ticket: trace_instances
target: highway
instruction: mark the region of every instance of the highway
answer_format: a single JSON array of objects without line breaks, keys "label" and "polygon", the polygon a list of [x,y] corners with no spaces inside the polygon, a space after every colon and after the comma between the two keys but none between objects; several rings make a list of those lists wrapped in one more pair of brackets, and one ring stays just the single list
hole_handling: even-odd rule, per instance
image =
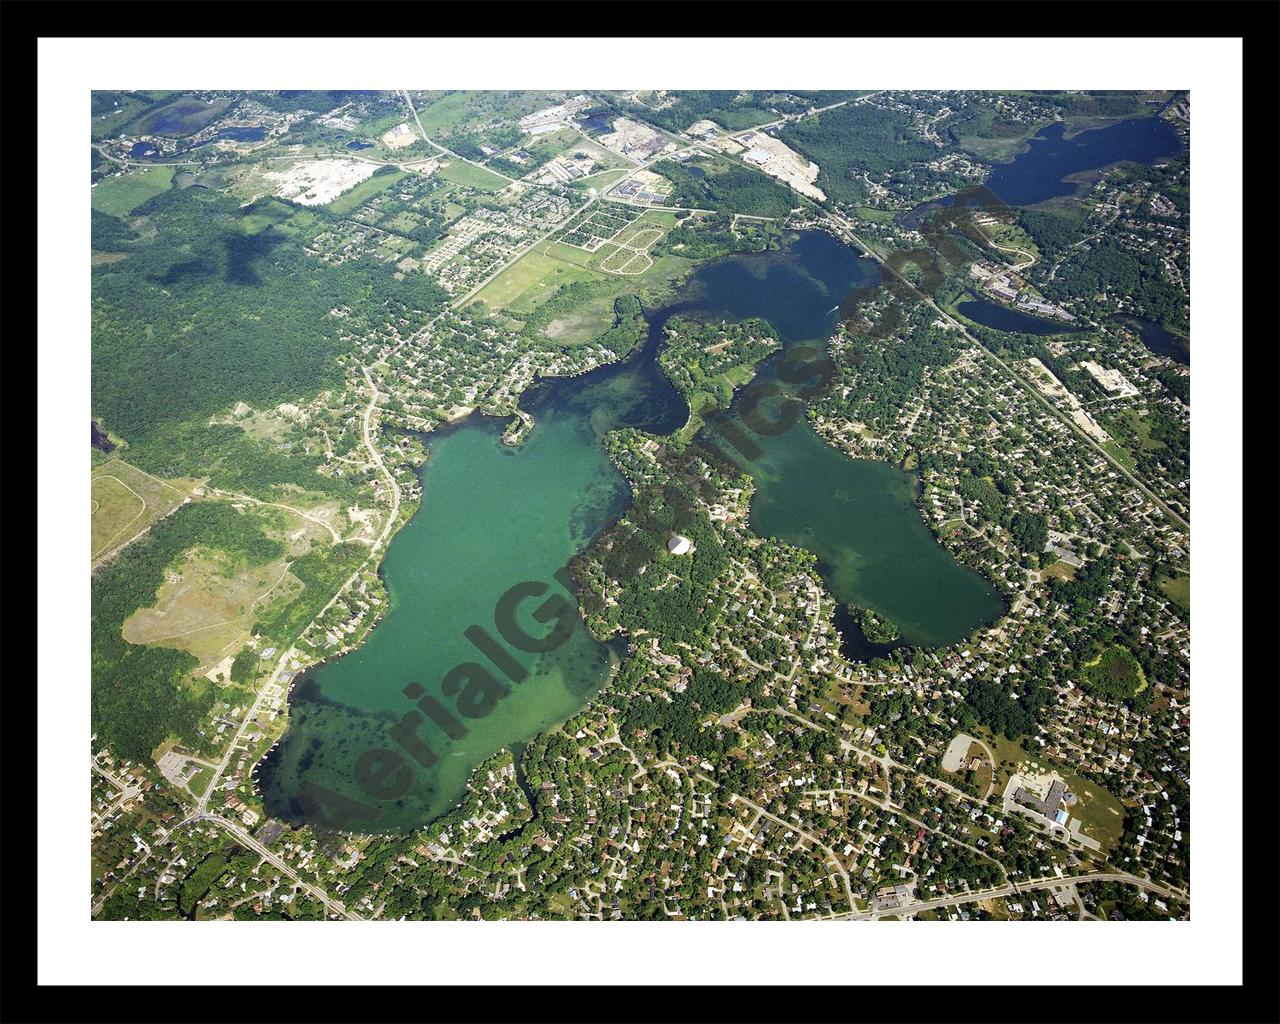
[{"label": "highway", "polygon": [[1138,876],[1122,872],[1102,872],[1098,873],[1044,877],[1023,882],[1012,882],[1004,886],[952,895],[892,908],[888,907],[879,910],[855,912],[847,915],[837,915],[835,919],[854,920],[873,920],[888,916],[910,916],[926,911],[951,907],[990,899],[1014,896],[1035,891],[1090,882],[1117,882],[1138,887],[1164,897],[1186,900],[1185,894]]}]

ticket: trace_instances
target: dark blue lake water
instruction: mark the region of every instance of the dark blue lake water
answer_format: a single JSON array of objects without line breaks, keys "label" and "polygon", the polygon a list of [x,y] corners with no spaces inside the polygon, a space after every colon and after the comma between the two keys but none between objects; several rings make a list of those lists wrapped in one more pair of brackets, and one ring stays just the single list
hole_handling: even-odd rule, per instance
[{"label": "dark blue lake water", "polygon": [[972,299],[959,304],[957,309],[966,318],[984,326],[1003,331],[1043,336],[1076,332],[1082,329],[1059,321],[1030,315],[984,299]]},{"label": "dark blue lake water", "polygon": [[361,150],[371,148],[373,148],[373,144],[361,141],[362,140],[354,140],[347,143],[347,148],[353,150]]},{"label": "dark blue lake water", "polygon": [[1077,186],[1064,180],[1067,176],[1125,161],[1147,164],[1182,152],[1183,144],[1176,130],[1169,122],[1152,116],[1118,122],[1101,128],[1087,130],[1064,140],[1065,123],[1048,125],[1029,141],[1029,149],[1010,162],[995,165],[986,185],[1007,204],[1018,206],[1032,205],[1056,197],[1074,194]]},{"label": "dark blue lake water", "polygon": [[1109,319],[1121,323],[1137,333],[1144,346],[1152,352],[1189,366],[1190,360],[1189,339],[1169,331],[1160,324],[1126,314],[1115,314]]},{"label": "dark blue lake water", "polygon": [[226,139],[234,141],[253,142],[260,141],[265,138],[266,132],[265,126],[233,126],[220,129],[216,136],[220,139]]},{"label": "dark blue lake water", "polygon": [[581,124],[584,129],[590,132],[608,133],[610,130],[611,115],[603,114],[594,114],[582,120]]}]

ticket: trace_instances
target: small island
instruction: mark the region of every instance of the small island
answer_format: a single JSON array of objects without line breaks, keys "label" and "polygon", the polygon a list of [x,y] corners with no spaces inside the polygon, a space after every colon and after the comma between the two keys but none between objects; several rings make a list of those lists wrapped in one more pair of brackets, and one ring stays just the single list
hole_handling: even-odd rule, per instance
[{"label": "small island", "polygon": [[847,607],[851,616],[868,642],[878,644],[886,644],[896,642],[900,637],[900,631],[895,623],[869,608],[860,608],[851,604]]}]

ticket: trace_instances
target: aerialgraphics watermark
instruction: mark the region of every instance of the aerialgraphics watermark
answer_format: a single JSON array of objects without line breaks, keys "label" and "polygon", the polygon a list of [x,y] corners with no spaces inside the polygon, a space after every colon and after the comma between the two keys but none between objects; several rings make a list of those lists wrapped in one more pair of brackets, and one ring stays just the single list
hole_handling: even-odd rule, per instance
[{"label": "aerialgraphics watermark", "polygon": [[[453,741],[463,739],[470,731],[466,723],[488,716],[503,697],[530,678],[530,671],[510,652],[544,655],[566,643],[581,619],[571,572],[567,565],[552,575],[569,596],[550,592],[550,583],[534,580],[521,581],[508,588],[497,601],[493,615],[495,631],[506,646],[483,625],[470,625],[463,633],[483,659],[463,662],[442,676],[437,697],[422,682],[410,681],[401,692],[413,704],[386,733],[395,746],[375,747],[363,752],[354,763],[354,780],[361,793],[371,801],[393,802],[407,795],[415,783],[415,768],[431,769],[441,756],[423,739],[420,730],[429,720]],[[936,209],[919,230],[930,246],[894,252],[880,260],[878,281],[852,291],[839,306],[840,320],[865,337],[887,338],[903,320],[899,305],[932,298],[947,276],[939,257],[958,270],[972,261],[968,253],[947,232],[956,230],[982,249],[988,242],[973,220],[974,208],[1002,220],[1013,212],[988,189],[980,185],[955,194],[952,205]],[[752,438],[782,435],[805,415],[805,401],[825,394],[835,383],[839,366],[823,345],[792,346],[779,359],[771,377],[758,376],[740,392],[735,417],[719,413],[693,443],[716,460],[724,458],[713,437],[720,437],[749,462],[759,459],[763,450]],[[379,806],[308,781],[300,789],[299,802],[310,823],[337,830],[348,828],[355,819],[375,823],[384,814]],[[518,621],[517,611],[529,600],[544,599],[531,611],[534,620],[550,627],[540,636],[530,633]],[[887,291],[888,302],[870,326],[855,321],[858,312]],[[922,283],[913,285],[902,271],[913,266]]]},{"label": "aerialgraphics watermark", "polygon": [[[409,682],[401,692],[415,703],[387,733],[398,747],[373,747],[356,758],[353,777],[361,792],[372,801],[395,801],[407,795],[414,785],[414,763],[426,770],[437,764],[440,755],[423,740],[419,730],[429,719],[452,740],[460,740],[470,733],[465,721],[487,717],[500,699],[529,678],[530,672],[486,628],[474,623],[463,634],[488,662],[466,661],[452,668],[441,680],[440,693],[448,702],[433,696],[421,682]],[[573,598],[553,592],[532,610],[533,619],[551,627],[540,637],[525,630],[516,613],[526,601],[548,595],[549,583],[528,579],[512,585],[499,598],[494,609],[494,626],[499,636],[514,650],[541,655],[557,649],[571,636],[581,616]],[[299,802],[311,823],[337,829],[348,826],[353,818],[376,822],[383,814],[379,807],[309,781],[300,788]],[[574,593],[573,581],[566,566],[553,575],[570,596]]]}]

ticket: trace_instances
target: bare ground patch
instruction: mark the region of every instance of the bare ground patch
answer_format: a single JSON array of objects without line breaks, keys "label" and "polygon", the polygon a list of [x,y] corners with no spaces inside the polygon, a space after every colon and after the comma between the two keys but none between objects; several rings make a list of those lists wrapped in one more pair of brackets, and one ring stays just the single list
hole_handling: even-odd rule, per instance
[{"label": "bare ground patch", "polygon": [[290,574],[283,558],[252,567],[237,567],[229,557],[220,552],[196,548],[171,567],[152,607],[140,609],[125,621],[122,632],[128,642],[141,645],[155,644],[189,652],[200,660],[202,670],[241,649],[256,619],[274,604],[294,598],[305,586]]}]

